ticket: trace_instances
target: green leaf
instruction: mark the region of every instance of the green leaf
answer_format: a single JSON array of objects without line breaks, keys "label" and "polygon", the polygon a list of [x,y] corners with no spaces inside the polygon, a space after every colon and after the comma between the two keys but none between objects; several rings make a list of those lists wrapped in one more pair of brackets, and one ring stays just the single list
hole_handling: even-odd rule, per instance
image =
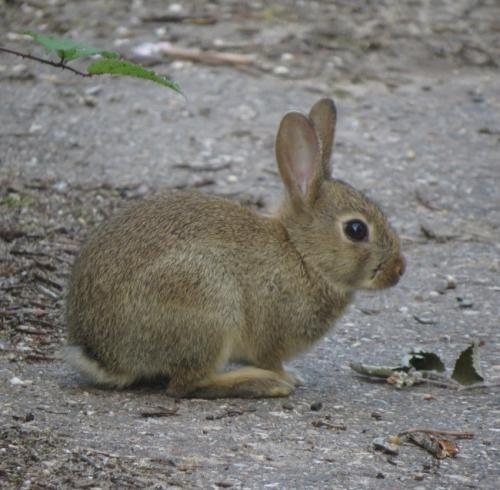
[{"label": "green leaf", "polygon": [[446,367],[438,355],[432,352],[427,352],[421,349],[412,349],[408,354],[403,357],[401,369],[406,370],[413,368],[418,371],[431,371],[444,372]]},{"label": "green leaf", "polygon": [[145,69],[144,67],[128,61],[109,59],[101,59],[95,61],[88,66],[87,71],[92,75],[105,74],[120,75],[136,77],[150,80],[167,87],[181,94],[182,94],[179,86],[167,78],[157,75],[154,71]]},{"label": "green leaf", "polygon": [[45,36],[33,31],[27,31],[26,34],[30,35],[34,40],[36,42],[42,46],[49,52],[54,52],[62,59],[68,61],[83,57],[86,57],[94,55],[99,55],[107,59],[115,59],[119,58],[119,52],[104,50],[87,45],[83,43],[77,42],[70,39],[51,36]]},{"label": "green leaf", "polygon": [[470,385],[476,383],[483,382],[484,380],[480,366],[479,348],[479,344],[476,339],[468,348],[461,352],[455,364],[453,372],[451,376],[454,380],[463,385]]}]

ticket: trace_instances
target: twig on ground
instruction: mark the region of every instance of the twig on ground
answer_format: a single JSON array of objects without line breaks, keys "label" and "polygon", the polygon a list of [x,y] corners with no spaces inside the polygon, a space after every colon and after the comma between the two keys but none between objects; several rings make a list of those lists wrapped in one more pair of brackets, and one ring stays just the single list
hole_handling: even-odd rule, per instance
[{"label": "twig on ground", "polygon": [[496,382],[490,383],[487,382],[481,383],[476,383],[472,385],[464,386],[460,386],[457,391],[462,391],[475,389],[484,388],[496,388],[500,387],[500,381]]},{"label": "twig on ground", "polygon": [[139,414],[143,418],[152,418],[167,417],[180,415],[178,413],[179,408],[177,407],[173,407],[175,408],[159,408],[158,410],[154,411],[144,411]]},{"label": "twig on ground", "polygon": [[255,55],[249,55],[236,53],[213,51],[215,50],[206,50],[206,51],[195,48],[186,48],[172,45],[171,43],[165,42],[160,42],[155,47],[157,52],[161,54],[169,56],[173,58],[181,59],[215,65],[227,64],[230,65],[254,65],[256,61]]},{"label": "twig on ground", "polygon": [[424,428],[411,428],[398,433],[399,437],[408,434],[415,433],[419,432],[434,435],[442,435],[455,437],[465,439],[470,439],[474,437],[474,433],[470,431],[453,431],[436,429]]}]

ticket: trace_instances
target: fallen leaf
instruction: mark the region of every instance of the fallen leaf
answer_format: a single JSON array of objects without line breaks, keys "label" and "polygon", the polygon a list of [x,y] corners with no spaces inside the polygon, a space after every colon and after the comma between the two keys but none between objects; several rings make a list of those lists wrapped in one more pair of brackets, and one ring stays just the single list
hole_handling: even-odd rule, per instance
[{"label": "fallen leaf", "polygon": [[402,366],[410,369],[413,368],[418,371],[431,371],[444,372],[446,367],[438,355],[432,352],[428,352],[421,349],[412,349],[408,354],[403,357],[402,362]]},{"label": "fallen leaf", "polygon": [[394,370],[399,368],[393,367],[370,365],[357,362],[351,362],[350,365],[351,369],[358,373],[363,375],[377,377],[386,378],[390,376],[394,373]]},{"label": "fallen leaf", "polygon": [[439,456],[438,457],[437,455],[438,459],[443,459],[447,457],[455,457],[458,453],[458,448],[456,444],[452,441],[445,439],[441,439],[437,441],[437,442],[441,450],[441,452]]},{"label": "fallen leaf", "polygon": [[471,385],[475,383],[479,383],[484,381],[480,365],[479,348],[479,342],[475,339],[470,346],[461,352],[455,364],[451,378],[463,385]]}]

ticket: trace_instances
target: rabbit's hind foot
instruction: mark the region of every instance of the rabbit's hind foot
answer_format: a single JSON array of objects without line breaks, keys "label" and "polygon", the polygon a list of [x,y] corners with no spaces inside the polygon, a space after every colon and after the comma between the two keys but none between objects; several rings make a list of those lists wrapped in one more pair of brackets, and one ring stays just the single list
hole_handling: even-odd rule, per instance
[{"label": "rabbit's hind foot", "polygon": [[190,389],[183,388],[181,393],[175,383],[175,379],[171,379],[168,390],[168,394],[188,398],[203,398],[207,399],[226,398],[250,398],[283,397],[288,396],[294,389],[294,384],[289,380],[280,374],[269,370],[252,367],[243,367],[232,371],[214,374],[196,383],[195,387]]}]

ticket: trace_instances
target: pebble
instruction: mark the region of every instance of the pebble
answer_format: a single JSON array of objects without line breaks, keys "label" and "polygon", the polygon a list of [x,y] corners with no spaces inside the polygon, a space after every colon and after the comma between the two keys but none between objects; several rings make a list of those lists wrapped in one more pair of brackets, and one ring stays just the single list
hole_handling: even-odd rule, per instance
[{"label": "pebble", "polygon": [[454,276],[450,275],[447,275],[445,279],[441,281],[440,280],[440,284],[437,288],[437,292],[441,294],[445,294],[447,291],[456,289],[457,285],[457,282]]},{"label": "pebble", "polygon": [[446,288],[449,289],[456,289],[457,285],[457,282],[455,277],[451,275],[447,275],[446,278]]},{"label": "pebble", "polygon": [[425,325],[433,325],[437,323],[437,322],[438,321],[429,315],[424,314],[420,315],[414,315],[414,319],[419,323]]},{"label": "pebble", "polygon": [[34,382],[30,380],[23,380],[17,377],[12,377],[10,380],[10,384],[14,385],[23,386],[31,385]]},{"label": "pebble", "polygon": [[399,449],[398,445],[388,442],[385,438],[381,437],[377,437],[379,438],[376,438],[372,441],[373,447],[377,450],[384,452],[386,454],[392,455],[396,455],[399,453]]},{"label": "pebble", "polygon": [[416,152],[413,150],[411,149],[406,152],[406,158],[409,160],[414,160],[416,157]]},{"label": "pebble", "polygon": [[90,96],[94,96],[98,95],[101,91],[102,89],[102,85],[95,85],[85,89],[85,95]]},{"label": "pebble", "polygon": [[474,304],[470,299],[461,297],[456,297],[457,303],[458,301],[458,306],[463,309],[472,308]]},{"label": "pebble", "polygon": [[86,95],[84,96],[79,98],[79,103],[82,105],[89,107],[96,107],[98,102],[96,97],[95,97],[91,95]]},{"label": "pebble", "polygon": [[290,73],[290,69],[285,66],[276,66],[273,70],[274,74],[279,75],[286,75]]},{"label": "pebble", "polygon": [[310,405],[310,409],[313,411],[317,411],[321,410],[323,406],[322,402],[318,401],[315,402],[314,402]]}]

